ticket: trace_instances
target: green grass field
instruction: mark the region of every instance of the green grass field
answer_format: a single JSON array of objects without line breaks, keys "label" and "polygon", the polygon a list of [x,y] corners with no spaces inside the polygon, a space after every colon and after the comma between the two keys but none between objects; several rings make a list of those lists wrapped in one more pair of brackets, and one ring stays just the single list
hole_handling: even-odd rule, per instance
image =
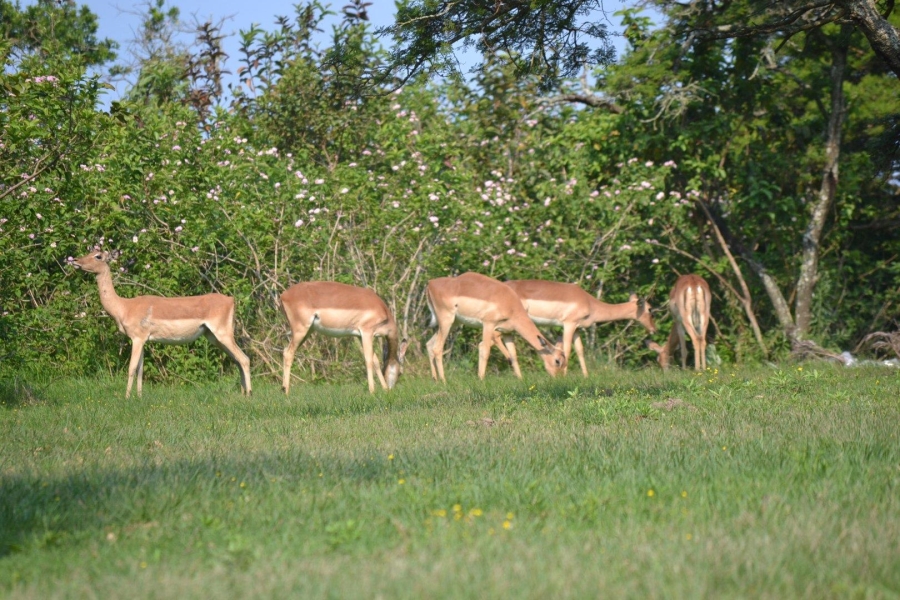
[{"label": "green grass field", "polygon": [[450,368],[446,387],[422,378],[402,378],[394,392],[368,395],[363,379],[344,385],[296,385],[286,399],[275,383],[257,377],[252,399],[240,397],[234,370],[219,383],[199,387],[149,381],[141,398],[124,399],[125,378],[0,384],[0,596],[10,598],[349,598],[590,598],[613,597],[895,598],[900,596],[900,376],[896,370],[805,364],[710,371],[706,373],[598,370],[587,381],[577,374],[554,380],[531,368],[521,383],[505,371],[480,383],[468,369]]}]

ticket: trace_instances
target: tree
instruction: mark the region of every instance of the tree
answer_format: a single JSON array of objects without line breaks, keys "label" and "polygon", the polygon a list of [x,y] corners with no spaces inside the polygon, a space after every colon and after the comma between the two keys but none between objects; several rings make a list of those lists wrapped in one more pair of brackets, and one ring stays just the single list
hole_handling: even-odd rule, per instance
[{"label": "tree", "polygon": [[116,59],[117,42],[106,38],[99,41],[96,36],[98,26],[96,17],[87,6],[78,7],[74,0],[60,2],[53,0],[40,0],[36,3],[23,8],[18,0],[14,4],[8,0],[0,0],[0,35],[10,44],[12,53],[20,61],[24,55],[34,54],[46,57],[56,54],[67,53],[79,58],[85,66],[98,66]]},{"label": "tree", "polygon": [[[548,77],[548,85],[559,77],[571,76],[587,64],[609,63],[613,56],[603,18],[605,14],[602,3],[596,0],[512,0],[498,3],[491,0],[404,0],[399,3],[396,23],[379,31],[394,36],[398,43],[392,54],[393,66],[409,77],[430,65],[443,74],[454,71],[453,46],[460,42],[487,55],[500,51],[520,57],[516,65],[521,73],[540,73]],[[693,36],[717,39],[782,34],[787,37],[833,24],[847,24],[864,34],[871,47],[900,78],[900,31],[888,20],[894,12],[894,0],[791,0],[776,2],[680,2],[673,0],[646,0],[636,4],[648,4],[690,24]],[[592,38],[601,45],[592,50],[588,43]]]},{"label": "tree", "polygon": [[817,30],[831,24],[841,24],[856,29],[864,35],[873,49],[895,75],[900,76],[900,31],[889,20],[895,9],[894,0],[790,0],[778,2],[725,3],[721,5],[711,1],[684,3],[667,0],[651,0],[652,3],[665,10],[675,18],[689,22],[692,33],[712,39],[731,39],[745,37],[769,36],[775,34],[788,38],[798,33]]},{"label": "tree", "polygon": [[397,43],[391,52],[392,67],[399,73],[401,81],[407,81],[424,70],[427,65],[441,75],[459,75],[459,66],[453,55],[455,44],[462,43],[463,47],[473,47],[486,57],[501,53],[511,58],[519,75],[540,75],[544,91],[553,89],[561,79],[577,74],[587,65],[606,64],[615,57],[606,25],[595,17],[603,12],[601,0],[574,0],[556,1],[510,0],[503,2],[488,0],[405,0],[398,2],[396,24],[378,30],[378,34],[391,34]]}]

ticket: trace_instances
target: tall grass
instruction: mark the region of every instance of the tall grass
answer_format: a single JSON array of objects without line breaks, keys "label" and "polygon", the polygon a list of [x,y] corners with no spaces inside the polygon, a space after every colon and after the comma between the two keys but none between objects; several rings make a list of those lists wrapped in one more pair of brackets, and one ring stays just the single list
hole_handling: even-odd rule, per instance
[{"label": "tall grass", "polygon": [[204,387],[150,385],[142,398],[123,399],[124,379],[0,382],[0,595],[14,598],[359,597],[816,597],[896,597],[900,592],[900,376],[894,371],[811,366],[682,373],[599,371],[588,380],[575,376],[553,380],[532,370],[521,383],[504,372],[480,382],[467,371],[449,370],[449,386],[406,377],[392,393],[368,394],[362,380],[346,385],[298,385],[287,399],[274,384],[257,381],[252,399],[241,398],[234,377]]}]

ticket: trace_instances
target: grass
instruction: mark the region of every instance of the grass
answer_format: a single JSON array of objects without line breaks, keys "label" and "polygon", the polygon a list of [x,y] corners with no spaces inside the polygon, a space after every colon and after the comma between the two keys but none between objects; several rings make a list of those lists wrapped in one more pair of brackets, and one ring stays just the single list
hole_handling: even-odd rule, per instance
[{"label": "grass", "polygon": [[362,380],[345,385],[297,385],[286,399],[274,382],[256,380],[252,399],[239,396],[234,373],[221,383],[194,387],[149,383],[140,399],[123,400],[124,376],[111,380],[0,382],[0,596],[12,598],[455,597],[577,598],[584,597],[899,597],[900,592],[900,375],[893,370],[795,366],[725,369],[704,373],[598,370],[587,381],[576,374],[556,381],[532,370],[521,383],[505,372],[480,382],[467,370],[450,369],[448,387],[408,376],[393,392],[369,395]]}]

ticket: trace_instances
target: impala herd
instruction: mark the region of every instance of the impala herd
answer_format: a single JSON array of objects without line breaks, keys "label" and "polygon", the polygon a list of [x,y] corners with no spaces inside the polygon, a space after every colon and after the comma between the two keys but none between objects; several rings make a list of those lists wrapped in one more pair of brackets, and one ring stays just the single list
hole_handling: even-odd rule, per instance
[{"label": "impala herd", "polygon": [[[574,347],[584,377],[588,375],[579,330],[597,323],[619,320],[636,320],[651,334],[656,332],[649,304],[632,294],[628,302],[617,304],[603,303],[574,284],[537,280],[500,281],[471,271],[458,276],[433,279],[426,286],[425,295],[435,333],[425,345],[433,379],[445,382],[443,359],[445,342],[454,323],[483,328],[479,346],[478,377],[484,379],[490,350],[495,345],[508,360],[516,376],[521,379],[513,333],[518,334],[536,350],[550,375],[567,374],[568,360]],[[115,292],[109,263],[113,256],[108,252],[97,250],[73,261],[74,267],[96,275],[102,306],[132,343],[126,397],[130,395],[135,378],[141,396],[144,346],[147,341],[175,344],[192,342],[202,335],[229,355],[240,366],[242,393],[251,394],[250,361],[234,340],[235,299],[218,293],[183,297],[138,296],[124,299]],[[289,392],[294,354],[312,330],[333,337],[353,336],[360,339],[366,366],[369,392],[375,392],[375,378],[385,390],[396,386],[408,342],[400,340],[397,324],[387,304],[372,290],[335,282],[319,281],[294,284],[280,296],[280,305],[291,329],[291,340],[283,352],[283,391]],[[682,368],[686,368],[686,335],[692,340],[695,370],[705,370],[706,332],[710,317],[710,286],[697,274],[678,277],[668,299],[674,324],[665,347],[651,341],[646,345],[657,353],[660,366],[667,368],[677,340],[680,348]],[[562,327],[561,343],[551,343],[536,325]],[[375,352],[374,339],[385,337],[380,361]]]}]

